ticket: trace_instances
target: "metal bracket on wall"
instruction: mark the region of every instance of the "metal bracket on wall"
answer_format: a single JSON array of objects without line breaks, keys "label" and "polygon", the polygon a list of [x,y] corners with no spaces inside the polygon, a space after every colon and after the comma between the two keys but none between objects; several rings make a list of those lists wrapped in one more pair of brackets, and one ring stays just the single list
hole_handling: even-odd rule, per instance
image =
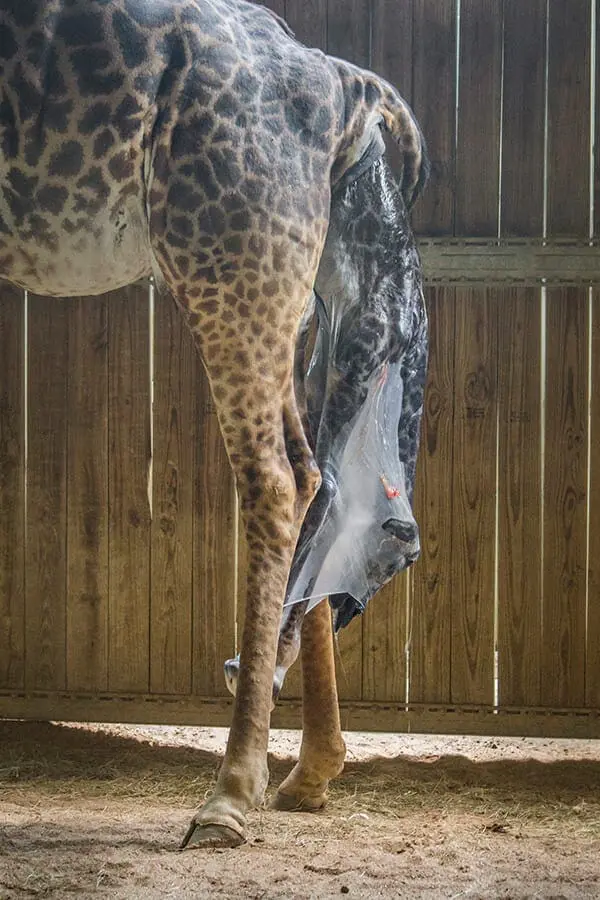
[{"label": "metal bracket on wall", "polygon": [[534,241],[520,240],[498,240],[474,238],[417,238],[422,260],[425,284],[432,286],[439,285],[498,286],[553,286],[566,285],[583,286],[600,285],[600,244],[571,240]]}]

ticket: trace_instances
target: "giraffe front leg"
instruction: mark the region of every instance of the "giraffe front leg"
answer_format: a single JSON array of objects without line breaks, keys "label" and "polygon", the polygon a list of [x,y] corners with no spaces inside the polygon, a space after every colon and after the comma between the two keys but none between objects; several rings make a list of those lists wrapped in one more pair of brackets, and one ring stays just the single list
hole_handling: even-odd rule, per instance
[{"label": "giraffe front leg", "polygon": [[299,761],[280,787],[272,803],[273,808],[285,810],[313,811],[324,807],[329,781],[342,771],[346,749],[341,732],[336,683],[332,627],[329,603],[323,600],[304,619],[301,636],[301,652],[303,695],[303,732]]}]

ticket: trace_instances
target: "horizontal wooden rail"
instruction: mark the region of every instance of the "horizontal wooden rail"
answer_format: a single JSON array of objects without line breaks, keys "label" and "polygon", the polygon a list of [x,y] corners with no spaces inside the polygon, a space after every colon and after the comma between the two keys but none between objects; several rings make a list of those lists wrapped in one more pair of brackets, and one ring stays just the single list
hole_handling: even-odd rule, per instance
[{"label": "horizontal wooden rail", "polygon": [[[441,285],[464,284],[474,286],[515,285],[529,286],[542,285],[555,286],[568,285],[583,286],[600,285],[600,243],[574,240],[552,240],[508,239],[498,240],[466,237],[448,238],[433,238],[418,236],[417,241],[422,261],[425,281],[427,285]],[[153,279],[143,279],[135,284],[146,287]]]},{"label": "horizontal wooden rail", "polygon": [[600,244],[565,240],[548,242],[524,240],[496,240],[469,238],[444,239],[419,238],[418,244],[422,259],[425,281],[428,285],[447,285],[458,284],[479,285],[488,287],[496,285],[575,285],[580,286],[600,284]]},{"label": "horizontal wooden rail", "polygon": [[[403,704],[384,702],[361,702],[352,700],[340,702],[342,726],[345,731],[376,731],[380,732],[560,737],[600,739],[600,709],[497,708],[474,705]],[[233,701],[228,698],[211,698],[195,696],[180,697],[163,695],[88,694],[81,692],[31,693],[0,693],[0,718],[44,720],[112,722],[146,724],[175,724],[229,727]],[[299,728],[301,723],[301,703],[297,700],[281,700],[272,714],[272,726],[278,728]]]}]

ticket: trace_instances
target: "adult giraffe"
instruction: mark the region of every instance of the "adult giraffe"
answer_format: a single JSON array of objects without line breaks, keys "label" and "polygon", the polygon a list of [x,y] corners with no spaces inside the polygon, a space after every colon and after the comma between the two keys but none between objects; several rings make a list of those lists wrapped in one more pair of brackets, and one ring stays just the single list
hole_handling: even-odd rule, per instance
[{"label": "adult giraffe", "polygon": [[[244,839],[245,811],[261,801],[268,777],[266,754],[278,631],[289,572],[302,521],[320,485],[320,473],[308,440],[294,386],[295,347],[323,258],[336,273],[336,253],[323,255],[334,191],[381,155],[379,125],[391,132],[404,152],[402,195],[409,206],[424,179],[423,149],[418,125],[397,92],[376,76],[298,44],[283,23],[263,8],[238,0],[0,0],[0,275],[28,290],[50,296],[101,294],[152,274],[173,294],[189,324],[207,370],[223,436],[236,479],[248,543],[247,602],[235,706],[227,750],[214,793],[195,816],[184,843],[234,845]],[[335,693],[331,629],[327,607],[322,604],[306,618],[302,632],[305,693],[304,736],[300,761],[278,795],[278,805],[309,808],[321,805],[328,780],[341,769],[344,754]],[[379,163],[375,181],[388,178]],[[302,625],[302,614],[294,617],[295,631]]]}]

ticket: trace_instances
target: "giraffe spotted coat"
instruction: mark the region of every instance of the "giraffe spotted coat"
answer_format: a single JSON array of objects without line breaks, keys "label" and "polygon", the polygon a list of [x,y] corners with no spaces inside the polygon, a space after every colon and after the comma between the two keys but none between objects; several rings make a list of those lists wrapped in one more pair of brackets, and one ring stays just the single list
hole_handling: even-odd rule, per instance
[{"label": "giraffe spotted coat", "polygon": [[[194,845],[239,843],[244,838],[246,810],[260,801],[267,781],[266,750],[279,625],[288,576],[301,524],[321,481],[292,379],[296,343],[322,260],[335,187],[370,151],[383,125],[403,150],[402,195],[409,205],[423,182],[426,169],[420,132],[411,112],[396,91],[377,76],[298,44],[282,21],[263,8],[240,0],[0,0],[0,276],[27,290],[51,296],[100,294],[152,274],[175,298],[191,330],[206,367],[224,440],[236,479],[247,541],[247,600],[237,692],[227,750],[214,793],[196,815],[185,841]],[[280,804],[313,809],[322,804],[328,780],[339,771],[343,754],[333,677],[331,627],[320,606],[302,624],[304,683],[304,737],[299,763],[280,790]]]}]

